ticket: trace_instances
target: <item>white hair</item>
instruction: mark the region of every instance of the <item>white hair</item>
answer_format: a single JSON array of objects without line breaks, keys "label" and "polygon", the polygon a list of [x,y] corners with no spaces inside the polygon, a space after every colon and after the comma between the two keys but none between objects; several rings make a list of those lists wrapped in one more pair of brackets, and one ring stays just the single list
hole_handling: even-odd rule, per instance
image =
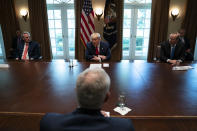
[{"label": "white hair", "polygon": [[24,32],[23,33],[23,37],[24,35],[24,34],[28,34],[29,38],[30,37],[30,33],[26,31]]},{"label": "white hair", "polygon": [[76,87],[78,103],[80,107],[84,108],[93,109],[97,109],[101,108],[101,107],[104,102],[107,92],[109,92],[110,84],[110,78],[106,72],[101,68],[96,68],[92,69],[88,68],[79,75],[77,80]]},{"label": "white hair", "polygon": [[101,37],[99,33],[92,33],[91,36],[91,40],[97,38],[99,38],[100,40]]}]

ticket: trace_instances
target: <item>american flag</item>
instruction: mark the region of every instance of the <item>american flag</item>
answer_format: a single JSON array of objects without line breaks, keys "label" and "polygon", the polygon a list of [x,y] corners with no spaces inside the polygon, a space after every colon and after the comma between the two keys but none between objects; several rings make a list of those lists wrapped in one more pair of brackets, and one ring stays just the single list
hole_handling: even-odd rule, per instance
[{"label": "american flag", "polygon": [[86,43],[90,41],[91,40],[90,37],[93,32],[94,34],[95,29],[94,22],[94,12],[92,6],[91,0],[84,0],[84,3],[81,16],[81,20],[80,27],[81,25],[80,33],[80,37],[82,41],[82,42],[86,48]]}]

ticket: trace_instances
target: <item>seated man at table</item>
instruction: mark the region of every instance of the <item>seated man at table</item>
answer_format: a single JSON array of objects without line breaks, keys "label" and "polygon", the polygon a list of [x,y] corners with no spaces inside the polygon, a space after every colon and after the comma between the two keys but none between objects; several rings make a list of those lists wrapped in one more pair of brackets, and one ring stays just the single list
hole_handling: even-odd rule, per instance
[{"label": "seated man at table", "polygon": [[23,35],[23,40],[19,45],[18,47],[16,60],[20,60],[18,59],[25,60],[30,60],[39,59],[40,55],[40,48],[38,43],[30,40],[30,33],[28,32],[24,32]]},{"label": "seated man at table", "polygon": [[67,114],[49,113],[44,116],[40,122],[40,131],[64,131],[62,130],[69,131],[133,131],[134,129],[132,123],[130,119],[118,118],[109,117],[105,117],[106,115],[103,110],[102,112],[101,110],[102,106],[107,100],[109,96],[110,80],[110,79],[107,73],[101,68],[96,68],[92,69],[88,68],[79,75],[77,79],[76,86],[76,92],[77,96],[78,104],[79,105],[77,109],[71,113]]},{"label": "seated man at table", "polygon": [[169,40],[162,43],[161,46],[161,52],[160,57],[161,61],[167,62],[173,65],[178,65],[182,62],[184,61],[184,53],[185,51],[184,46],[181,42],[180,44],[179,38],[177,33],[172,33],[174,34],[170,34],[170,36]]},{"label": "seated man at table", "polygon": [[91,42],[88,42],[87,45],[86,49],[85,56],[87,60],[99,61],[100,62],[105,60],[109,60],[111,56],[110,47],[109,49],[109,44],[101,41],[101,37],[99,33],[93,33],[91,36]]}]

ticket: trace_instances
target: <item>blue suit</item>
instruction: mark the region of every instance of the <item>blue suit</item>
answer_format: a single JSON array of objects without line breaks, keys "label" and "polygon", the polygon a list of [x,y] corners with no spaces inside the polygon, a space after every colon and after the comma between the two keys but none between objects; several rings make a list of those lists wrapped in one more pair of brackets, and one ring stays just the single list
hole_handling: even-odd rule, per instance
[{"label": "blue suit", "polygon": [[[32,42],[29,42],[28,52],[29,58],[29,59],[33,58],[34,59],[39,59],[40,55],[40,48],[38,43],[36,42],[30,41]],[[25,43],[24,40],[23,42],[19,44],[17,53],[17,57],[15,57],[21,59],[24,47]]]},{"label": "blue suit", "polygon": [[[111,52],[109,46],[109,44],[101,41],[100,42],[99,55],[102,55],[106,56],[106,60],[109,60],[111,57]],[[85,54],[86,60],[91,60],[95,55],[96,57],[96,49],[93,44],[94,43],[90,42],[88,43],[87,44],[86,50]]]},{"label": "blue suit", "polygon": [[67,115],[63,114],[50,113],[45,115],[40,122],[40,131],[134,131],[134,129],[132,123],[130,119],[118,118],[108,117],[104,117],[100,112],[100,110],[95,110],[79,108],[73,112]]}]

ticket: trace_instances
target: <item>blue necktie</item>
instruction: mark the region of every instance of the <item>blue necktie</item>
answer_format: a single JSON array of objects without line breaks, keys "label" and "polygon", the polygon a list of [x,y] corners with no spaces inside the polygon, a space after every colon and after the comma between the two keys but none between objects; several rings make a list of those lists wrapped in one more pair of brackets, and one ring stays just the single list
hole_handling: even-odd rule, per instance
[{"label": "blue necktie", "polygon": [[175,47],[174,45],[171,49],[170,59],[173,59],[175,51]]}]

